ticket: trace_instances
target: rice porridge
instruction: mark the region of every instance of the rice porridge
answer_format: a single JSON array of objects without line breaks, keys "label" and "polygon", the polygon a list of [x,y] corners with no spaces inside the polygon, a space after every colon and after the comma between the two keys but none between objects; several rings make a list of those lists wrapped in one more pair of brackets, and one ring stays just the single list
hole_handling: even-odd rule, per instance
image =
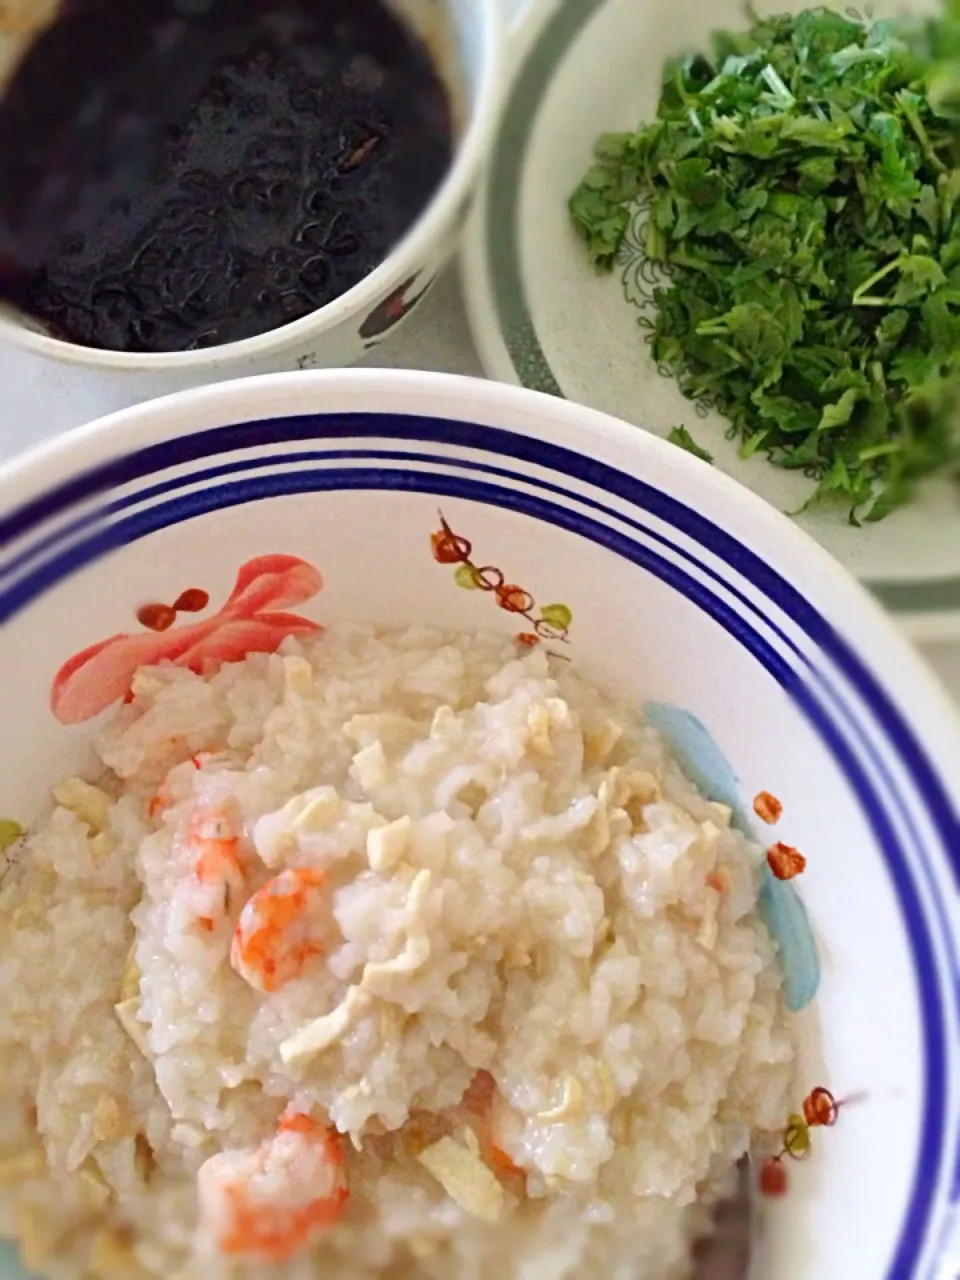
[{"label": "rice porridge", "polygon": [[544,1280],[601,1275],[612,1280],[679,1280],[754,1134],[781,1128],[793,1083],[795,1045],[773,944],[755,909],[763,851],[730,825],[730,811],[698,794],[655,729],[539,648],[520,657],[512,639],[417,629],[346,628],[199,676],[170,665],[145,669],[97,741],[103,776],[60,784],[51,816],[30,835],[0,887],[0,1234],[19,1240],[25,1267],[37,1273],[90,1278],[313,1276]]}]

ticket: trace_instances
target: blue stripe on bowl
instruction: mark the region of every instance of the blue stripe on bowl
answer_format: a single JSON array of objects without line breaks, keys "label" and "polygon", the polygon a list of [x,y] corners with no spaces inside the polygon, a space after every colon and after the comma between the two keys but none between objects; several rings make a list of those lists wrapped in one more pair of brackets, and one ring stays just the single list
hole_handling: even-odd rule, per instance
[{"label": "blue stripe on bowl", "polygon": [[860,695],[870,704],[883,728],[922,787],[925,799],[938,824],[952,831],[953,862],[960,882],[960,821],[937,776],[916,739],[885,692],[833,628],[804,597],[760,557],[696,511],[645,482],[605,464],[558,446],[496,428],[446,419],[394,414],[341,413],[277,418],[205,430],[152,445],[95,468],[40,495],[0,520],[0,548],[74,506],[109,490],[175,467],[233,452],[287,442],[373,438],[446,445],[511,458],[590,484],[658,517],[720,558],[789,615],[817,646],[828,653]]},{"label": "blue stripe on bowl", "polygon": [[[342,489],[402,489],[466,498],[521,511],[587,538],[655,574],[710,615],[752,653],[788,691],[820,733],[857,794],[887,860],[912,944],[923,1011],[926,1085],[923,1131],[910,1205],[888,1273],[889,1280],[912,1277],[934,1221],[937,1193],[947,1167],[945,1007],[936,954],[905,852],[884,810],[884,801],[835,723],[782,655],[709,588],[654,551],[572,509],[490,483],[427,472],[378,468],[326,468],[253,476],[176,497],[126,517],[44,561],[0,595],[0,617],[8,617],[58,581],[117,546],[208,511],[290,493]],[[110,489],[186,463],[274,442],[369,437],[451,445],[518,459],[598,486],[666,522],[741,573],[829,656],[878,719],[936,825],[946,851],[957,848],[958,820],[935,771],[892,702],[830,625],[797,592],[758,557],[700,515],[646,483],[564,449],[493,428],[438,419],[384,415],[346,414],[289,418],[216,429],[154,445],[89,472],[37,498],[0,522],[0,544],[41,531],[45,522]],[[77,531],[132,504],[196,483],[197,477],[183,476],[128,496],[36,543],[3,568],[12,572]],[[473,466],[602,510],[602,504],[536,477],[447,457],[420,454],[416,459],[459,468]],[[204,482],[251,469],[317,460],[318,455],[270,455],[207,470]],[[637,525],[639,531],[688,559],[756,615],[758,609],[734,586],[660,534]],[[855,724],[854,730],[882,770],[883,762]],[[777,639],[807,663],[797,648],[781,631]],[[897,795],[900,818],[908,818],[909,806]],[[356,450],[336,451],[338,460],[358,456]],[[634,524],[618,512],[608,511],[608,516]]]}]

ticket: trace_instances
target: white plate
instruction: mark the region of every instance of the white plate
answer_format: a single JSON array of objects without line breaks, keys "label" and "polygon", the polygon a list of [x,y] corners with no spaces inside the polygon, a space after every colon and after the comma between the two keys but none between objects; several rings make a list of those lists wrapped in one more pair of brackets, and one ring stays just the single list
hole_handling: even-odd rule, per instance
[{"label": "white plate", "polygon": [[[630,128],[654,115],[663,63],[668,56],[704,44],[715,27],[744,28],[742,0],[673,0],[669,3],[639,3],[635,0],[541,0],[521,32],[520,62],[505,107],[485,188],[476,203],[464,246],[463,275],[470,321],[484,368],[490,376],[561,395],[617,415],[662,435],[681,422],[715,454],[718,465],[782,510],[796,510],[809,491],[809,482],[758,457],[744,463],[724,436],[724,420],[704,406],[685,400],[671,378],[661,377],[645,349],[636,319],[649,300],[654,277],[633,236],[612,277],[596,277],[570,224],[566,202],[589,165],[595,138],[604,131]],[[847,524],[846,509],[817,509],[799,522],[880,598],[917,640],[960,636],[960,489],[947,479],[932,482],[913,505],[872,526],[856,529]],[[783,0],[760,0],[759,12],[780,11]],[[882,0],[878,11],[899,9],[896,0]]]}]

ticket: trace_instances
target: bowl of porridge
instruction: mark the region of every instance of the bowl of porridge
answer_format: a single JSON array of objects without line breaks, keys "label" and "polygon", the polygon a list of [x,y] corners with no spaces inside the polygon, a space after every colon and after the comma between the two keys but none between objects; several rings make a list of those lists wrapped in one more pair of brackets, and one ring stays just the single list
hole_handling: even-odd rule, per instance
[{"label": "bowl of porridge", "polygon": [[960,734],[944,694],[880,612],[831,560],[784,518],[693,457],[592,411],[517,389],[431,374],[356,371],[262,378],[185,393],[107,418],[8,465],[0,479],[0,642],[10,751],[0,784],[0,1225],[4,1280],[34,1276],[456,1278],[580,1276],[688,1280],[719,1204],[744,1177],[754,1195],[753,1277],[799,1280],[934,1273],[949,1246],[958,1122],[956,831]]}]

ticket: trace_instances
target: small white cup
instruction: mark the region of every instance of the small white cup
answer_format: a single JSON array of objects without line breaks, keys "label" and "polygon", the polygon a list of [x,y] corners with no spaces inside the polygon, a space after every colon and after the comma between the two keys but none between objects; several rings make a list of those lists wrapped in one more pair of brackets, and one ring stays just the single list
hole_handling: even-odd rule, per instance
[{"label": "small white cup", "polygon": [[[91,348],[55,338],[30,318],[10,308],[0,307],[0,338],[42,356],[101,374],[113,373],[132,376],[142,397],[242,375],[287,370],[352,365],[410,314],[428,290],[452,251],[489,147],[499,105],[504,71],[508,0],[390,0],[435,51],[450,86],[459,127],[454,160],[446,178],[409,232],[374,271],[338,299],[298,320],[244,340],[196,351],[160,353],[132,353]],[[57,0],[16,0],[0,19],[0,85],[5,83],[23,51],[57,11]]]}]

